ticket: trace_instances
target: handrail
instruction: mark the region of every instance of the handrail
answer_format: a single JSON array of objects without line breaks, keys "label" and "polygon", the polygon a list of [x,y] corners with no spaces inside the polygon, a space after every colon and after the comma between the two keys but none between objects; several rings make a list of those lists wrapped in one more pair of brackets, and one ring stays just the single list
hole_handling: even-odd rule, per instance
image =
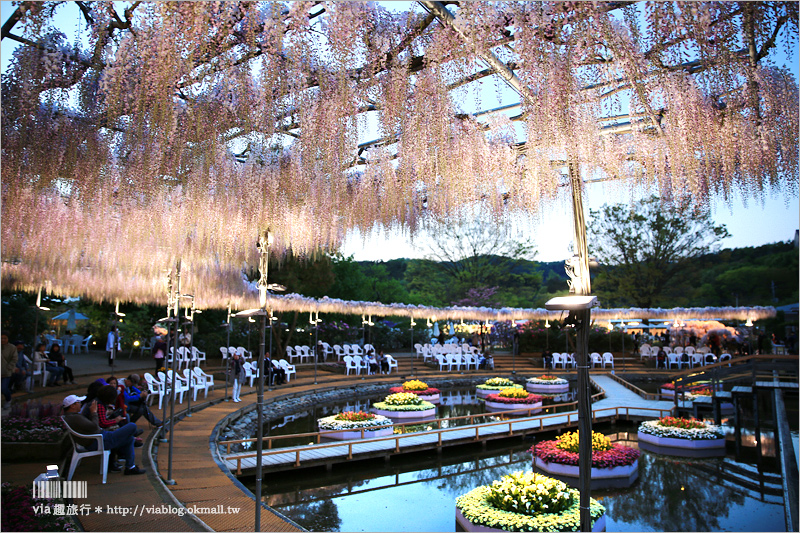
[{"label": "handrail", "polygon": [[639,388],[614,374],[607,374],[607,378],[608,377],[620,384],[626,388],[634,392],[641,397],[648,400],[660,400],[660,394],[654,393],[649,393]]},{"label": "handrail", "polygon": [[[574,416],[577,424],[578,411],[571,411],[566,413],[560,413],[549,415],[491,422],[469,426],[442,428],[423,433],[397,434],[391,436],[343,442],[339,442],[283,449],[271,449],[262,451],[262,456],[295,453],[294,467],[299,467],[301,463],[300,453],[311,449],[318,450],[322,449],[347,447],[347,459],[351,460],[353,456],[353,446],[363,442],[375,443],[380,442],[395,441],[394,452],[400,453],[400,443],[401,439],[416,438],[425,435],[437,434],[437,446],[442,447],[442,433],[475,429],[475,441],[480,440],[480,430],[496,426],[508,425],[509,429],[508,434],[513,435],[513,425],[527,422],[538,421],[538,430],[541,431],[545,429],[544,421],[553,418],[567,416],[566,424],[571,424]],[[665,412],[670,415],[674,409],[632,406],[617,406],[596,409],[592,409],[592,417],[593,421],[604,416],[599,414],[608,411],[613,411],[614,415],[606,415],[618,419],[621,415],[620,411],[624,411],[624,416],[629,417],[632,410],[637,412],[646,411],[658,411],[658,418],[663,417]],[[221,458],[226,461],[234,458],[237,464],[236,469],[237,476],[241,474],[241,460],[257,457],[258,453],[248,453],[246,454],[226,455]]]},{"label": "handrail", "polygon": [[[337,433],[343,430],[328,430],[319,432],[303,433],[298,433],[289,435],[267,436],[262,437],[262,442],[266,441],[268,449],[272,449],[272,442],[275,441],[296,438],[314,438],[317,444],[321,444],[321,438],[328,434]],[[469,419],[470,425],[474,425],[475,418],[496,416],[500,413],[494,412],[487,412],[443,418],[438,418],[426,421],[424,423],[436,423],[437,429],[441,429],[442,422],[448,422]],[[216,444],[221,445],[226,445],[226,453],[231,454],[231,445],[257,441],[257,437],[252,437],[254,438],[218,441]],[[558,404],[553,404],[541,409],[546,410],[555,409],[561,407],[573,406],[577,407],[577,401]],[[381,428],[393,428],[420,424],[420,421],[397,423],[391,425],[381,426]],[[502,411],[502,414],[511,414],[521,412],[529,412],[532,408],[524,407],[519,409]],[[594,401],[605,395],[604,391],[591,395],[591,401]],[[365,428],[361,428],[361,437],[363,440]],[[599,389],[597,383],[591,380],[593,385]],[[468,426],[457,426],[462,428]]]},{"label": "handrail", "polygon": [[680,377],[687,376],[702,370],[717,368],[726,367],[730,364],[741,364],[753,361],[770,361],[779,360],[794,361],[796,362],[800,360],[799,356],[795,355],[785,356],[787,355],[749,355],[751,356],[738,357],[728,360],[681,371],[672,375],[672,381]]}]

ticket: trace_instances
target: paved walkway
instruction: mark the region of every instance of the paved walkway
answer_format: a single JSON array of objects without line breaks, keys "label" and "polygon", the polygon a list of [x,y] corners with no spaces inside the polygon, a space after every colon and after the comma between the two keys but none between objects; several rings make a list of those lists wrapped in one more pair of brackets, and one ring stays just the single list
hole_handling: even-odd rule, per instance
[{"label": "paved walkway", "polygon": [[[151,429],[141,419],[138,425],[144,429],[145,446],[136,450],[137,463],[148,469],[148,475],[124,477],[118,473],[109,474],[108,483],[102,486],[98,458],[84,459],[76,471],[73,479],[88,480],[88,499],[75,503],[89,503],[94,511],[79,518],[84,530],[92,531],[253,531],[255,503],[241,484],[216,463],[210,452],[209,437],[214,426],[227,414],[255,401],[254,388],[244,387],[243,403],[223,402],[224,381],[194,408],[201,409],[176,424],[171,477],[176,482],[168,491],[161,480],[168,478],[168,445],[157,442]],[[68,393],[85,394],[86,388],[96,377],[108,377],[110,371],[104,352],[93,351],[88,354],[69,354],[67,363],[74,369],[77,385],[52,388],[35,387],[33,393],[14,395],[13,402],[33,399],[43,402],[51,401],[59,404]],[[265,398],[270,399],[287,393],[376,380],[387,380],[395,384],[409,378],[411,359],[399,353],[400,373],[387,376],[348,376],[318,371],[316,386],[312,367],[299,368],[297,377],[290,384],[265,393]],[[45,468],[42,462],[2,464],[2,477],[4,482],[27,485]],[[115,373],[118,377],[135,371],[139,373],[152,370],[151,358],[134,356],[130,359],[123,355],[117,362]],[[267,509],[262,509],[262,531],[296,531],[301,529]],[[423,367],[418,359],[414,367],[427,378],[454,376],[458,373],[441,373]],[[542,372],[532,367],[525,358],[516,358],[515,367],[521,373]],[[499,357],[494,375],[508,375],[512,367]],[[609,395],[634,394],[621,386]],[[196,509],[196,519],[184,512],[186,507]],[[138,510],[136,516],[122,514],[124,509]],[[598,382],[602,377],[598,372],[591,375]],[[147,452],[152,445],[154,460]]]}]

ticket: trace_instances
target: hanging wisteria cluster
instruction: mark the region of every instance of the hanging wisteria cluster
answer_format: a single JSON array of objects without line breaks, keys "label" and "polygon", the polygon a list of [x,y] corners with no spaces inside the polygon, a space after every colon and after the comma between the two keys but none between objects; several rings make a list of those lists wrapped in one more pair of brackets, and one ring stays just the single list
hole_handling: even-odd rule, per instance
[{"label": "hanging wisteria cluster", "polygon": [[[449,217],[480,204],[498,220],[514,210],[533,212],[556,195],[566,163],[576,164],[585,180],[601,177],[659,186],[665,199],[689,194],[698,205],[737,191],[756,200],[768,190],[796,195],[798,178],[798,90],[796,82],[775,58],[794,50],[798,32],[798,5],[793,2],[448,2],[456,20],[450,22],[423,9],[393,14],[374,2],[193,2],[77,3],[85,40],[70,43],[53,23],[63,3],[20,2],[2,34],[21,43],[2,79],[2,282],[9,289],[33,290],[49,280],[52,292],[108,300],[165,303],[165,271],[181,260],[186,290],[198,295],[200,305],[223,307],[230,298],[247,308],[254,295],[242,281],[242,268],[257,264],[255,239],[268,226],[276,237],[272,252],[304,255],[338,247],[347,229],[398,226],[414,231],[424,216]],[[469,113],[460,106],[481,78],[499,80],[496,69],[486,67],[486,52],[515,71],[526,92],[519,115]],[[377,137],[363,138],[369,122]]]}]

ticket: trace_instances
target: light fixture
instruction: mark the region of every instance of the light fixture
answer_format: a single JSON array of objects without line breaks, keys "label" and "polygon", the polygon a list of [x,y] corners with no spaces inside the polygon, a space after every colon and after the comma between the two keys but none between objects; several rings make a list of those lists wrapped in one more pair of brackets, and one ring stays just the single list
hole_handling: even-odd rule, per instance
[{"label": "light fixture", "polygon": [[139,340],[135,340],[137,341],[134,341],[133,345],[134,347],[138,347],[140,344]]},{"label": "light fixture", "polygon": [[[117,316],[121,317],[126,316],[126,314],[119,311],[119,300],[116,301],[116,306],[114,314]],[[122,322],[122,320],[119,321]]]},{"label": "light fixture", "polygon": [[41,304],[41,287],[39,287],[38,295],[37,298],[36,307],[41,310],[49,311],[50,309],[47,307],[42,307]]},{"label": "light fixture", "polygon": [[410,323],[410,326],[413,327],[417,325],[417,324],[414,320],[412,316]]},{"label": "light fixture", "polygon": [[749,315],[748,317],[745,326],[747,327],[751,327],[753,326],[753,322],[751,317]]},{"label": "light fixture", "polygon": [[549,323],[549,321],[546,317],[545,325],[544,326],[545,328],[549,328],[551,327]]}]

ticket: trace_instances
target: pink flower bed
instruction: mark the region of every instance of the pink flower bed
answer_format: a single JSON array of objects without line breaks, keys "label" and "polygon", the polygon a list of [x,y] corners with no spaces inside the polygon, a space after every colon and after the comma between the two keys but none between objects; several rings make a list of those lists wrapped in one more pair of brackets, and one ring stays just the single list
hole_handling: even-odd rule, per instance
[{"label": "pink flower bed", "polygon": [[543,398],[542,396],[533,394],[529,394],[526,398],[508,398],[499,396],[499,394],[491,394],[487,396],[484,400],[498,403],[511,404],[533,404],[542,402]]},{"label": "pink flower bed", "polygon": [[439,389],[430,387],[424,390],[407,390],[402,387],[390,387],[390,393],[411,393],[423,396],[428,396],[441,393]]},{"label": "pink flower bed", "polygon": [[[604,451],[592,451],[592,467],[597,468],[611,468],[621,466],[627,466],[632,464],[640,457],[640,451],[636,449],[616,444],[612,444],[612,449]],[[579,454],[559,449],[557,440],[551,440],[537,444],[529,450],[537,457],[542,460],[547,462],[567,465],[578,466],[579,462]]]}]

